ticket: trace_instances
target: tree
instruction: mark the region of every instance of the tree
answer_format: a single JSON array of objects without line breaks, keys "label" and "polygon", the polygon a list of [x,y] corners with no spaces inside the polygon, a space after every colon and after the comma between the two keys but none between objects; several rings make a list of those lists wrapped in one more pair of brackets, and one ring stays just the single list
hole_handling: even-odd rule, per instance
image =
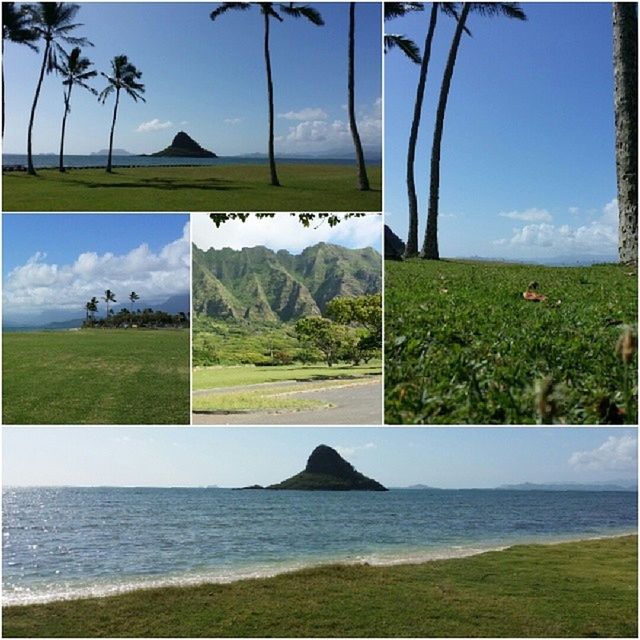
[{"label": "tree", "polygon": [[64,143],[66,123],[67,116],[70,111],[70,99],[73,86],[77,85],[87,90],[96,96],[98,91],[86,84],[86,81],[97,75],[97,71],[89,69],[93,63],[87,58],[81,56],[81,49],[75,46],[70,55],[63,51],[62,60],[57,66],[57,70],[63,78],[63,85],[68,88],[64,93],[64,112],[62,123],[59,162],[59,171],[64,173]]},{"label": "tree", "polygon": [[360,136],[358,131],[355,113],[355,93],[354,89],[355,79],[354,65],[355,39],[355,2],[351,2],[349,8],[349,27],[348,50],[348,109],[350,129],[355,149],[358,175],[358,181],[357,186],[360,191],[368,191],[370,188]]},{"label": "tree", "polygon": [[57,69],[57,56],[64,52],[59,41],[78,46],[94,46],[85,38],[79,38],[68,35],[71,31],[83,25],[73,21],[80,8],[78,4],[47,2],[41,2],[28,6],[32,28],[45,43],[43,58],[35,94],[31,109],[28,129],[27,152],[28,173],[36,176],[32,156],[32,133],[38,101],[45,73],[49,73]]},{"label": "tree", "polygon": [[120,93],[123,89],[136,103],[139,100],[145,101],[141,94],[145,92],[144,84],[138,82],[142,75],[133,64],[129,62],[126,55],[118,55],[113,58],[111,62],[111,75],[100,73],[106,78],[108,83],[107,87],[100,92],[98,99],[104,104],[109,96],[115,91],[116,96],[110,133],[108,159],[106,171],[112,173],[112,160],[113,140],[119,102]]},{"label": "tree", "polygon": [[330,368],[338,359],[348,333],[347,328],[332,321],[330,319],[319,316],[300,318],[295,325],[295,330],[298,337],[301,341],[311,344],[315,348],[323,354],[326,363]]},{"label": "tree", "polygon": [[133,306],[134,302],[140,299],[139,295],[136,292],[132,291],[128,296],[131,303],[131,313],[133,313]]},{"label": "tree", "polygon": [[427,259],[439,259],[437,230],[440,177],[440,165],[441,147],[446,107],[455,64],[462,35],[466,28],[466,24],[469,12],[473,11],[481,15],[492,16],[502,15],[513,19],[526,20],[526,15],[517,3],[470,3],[466,2],[463,6],[454,35],[446,64],[438,102],[431,155],[430,174],[430,185],[426,232],[420,257]]},{"label": "tree", "polygon": [[117,302],[115,295],[110,289],[106,289],[108,290],[105,290],[105,295],[103,299],[106,303],[106,314],[105,318],[108,319],[109,317],[109,303],[112,302]]},{"label": "tree", "polygon": [[615,2],[613,6],[613,41],[614,91],[616,146],[616,165],[619,220],[619,258],[621,262],[637,262],[638,249],[638,136],[637,117],[638,113],[637,88],[637,3]]},{"label": "tree", "polygon": [[[397,47],[412,61],[419,65],[421,61],[420,50],[414,41],[401,34],[384,34],[384,49],[386,54],[391,49]],[[392,19],[406,15],[410,11],[423,11],[423,3],[411,2],[404,3],[392,2],[384,2],[384,18],[385,22]]]},{"label": "tree", "polygon": [[37,46],[33,43],[39,39],[39,34],[31,25],[31,14],[23,5],[19,10],[16,3],[12,2],[2,2],[2,22],[3,30],[2,53],[2,132],[4,135],[5,115],[4,63],[4,42],[7,40],[19,44],[23,44],[37,52],[38,50]]},{"label": "tree", "polygon": [[[264,54],[266,70],[268,102],[269,124],[268,153],[271,185],[280,186],[276,169],[274,149],[274,113],[273,84],[269,46],[270,28],[270,19],[274,18],[282,23],[283,18],[275,9],[275,3],[224,2],[210,14],[210,18],[213,22],[221,15],[230,10],[247,10],[256,3],[260,8],[264,22]],[[303,17],[319,27],[325,24],[318,11],[306,5],[297,7],[292,3],[277,5],[279,11],[295,18]]]}]

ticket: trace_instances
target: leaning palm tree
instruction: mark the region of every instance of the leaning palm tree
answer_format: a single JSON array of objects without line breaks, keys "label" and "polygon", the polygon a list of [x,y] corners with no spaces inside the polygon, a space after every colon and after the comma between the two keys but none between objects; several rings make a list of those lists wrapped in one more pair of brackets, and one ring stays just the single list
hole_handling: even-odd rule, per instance
[{"label": "leaning palm tree", "polygon": [[132,291],[128,296],[131,303],[131,312],[133,315],[133,305],[135,301],[139,300],[139,295],[134,291]]},{"label": "leaning palm tree", "polygon": [[613,6],[613,34],[614,90],[616,144],[616,165],[619,218],[619,258],[621,262],[637,262],[638,248],[638,137],[637,117],[638,113],[637,90],[637,54],[637,3],[615,2]]},{"label": "leaning palm tree", "polygon": [[467,19],[470,11],[487,16],[495,16],[500,15],[519,20],[527,20],[526,15],[517,3],[470,3],[466,2],[463,6],[452,41],[445,69],[438,102],[431,155],[430,174],[430,185],[426,232],[421,254],[422,258],[439,260],[439,254],[437,232],[440,173],[440,156],[446,106],[458,50],[462,35],[466,28]]},{"label": "leaning palm tree", "polygon": [[105,318],[108,319],[109,317],[109,303],[112,302],[117,302],[115,295],[110,289],[106,289],[108,290],[105,290],[105,295],[103,299],[106,303],[106,314]]},{"label": "leaning palm tree", "polygon": [[[421,62],[420,50],[414,41],[401,34],[384,34],[384,47],[385,53],[391,49],[397,47],[411,60],[417,64]],[[384,2],[384,18],[385,22],[394,18],[401,17],[412,11],[423,11],[423,3],[413,2],[400,3],[398,2]]]},{"label": "leaning palm tree", "polygon": [[69,33],[83,24],[72,22],[80,8],[78,4],[46,2],[42,2],[32,5],[27,5],[33,30],[45,41],[43,58],[33,103],[31,109],[28,129],[27,152],[28,174],[36,175],[32,158],[32,133],[36,109],[45,73],[49,73],[57,69],[57,56],[63,52],[60,41],[77,46],[94,46],[85,38],[70,37]]},{"label": "leaning palm tree", "polygon": [[[266,69],[268,101],[269,121],[268,155],[269,159],[271,185],[280,186],[276,169],[274,146],[274,110],[273,87],[269,42],[270,30],[270,19],[274,18],[279,21],[283,21],[282,17],[275,8],[275,3],[224,2],[210,14],[211,20],[215,21],[217,17],[230,10],[246,10],[256,3],[260,8],[264,22],[264,54]],[[319,12],[315,9],[306,5],[294,7],[294,3],[276,5],[279,11],[294,18],[304,17],[312,23],[318,26],[323,26],[324,22]]]},{"label": "leaning palm tree", "polygon": [[129,62],[126,55],[118,55],[111,60],[112,75],[101,73],[108,81],[107,87],[100,92],[98,99],[104,104],[111,93],[115,92],[116,96],[110,133],[108,159],[106,171],[112,173],[112,161],[113,139],[120,94],[122,89],[136,102],[139,100],[145,101],[141,94],[145,91],[144,85],[138,82],[142,75],[133,64]]},{"label": "leaning palm tree", "polygon": [[24,44],[33,50],[38,52],[38,49],[34,43],[41,36],[31,27],[31,17],[30,13],[24,6],[18,9],[16,3],[12,2],[2,2],[2,26],[3,30],[2,53],[2,132],[4,135],[5,115],[4,67],[4,42],[7,40],[19,44]]},{"label": "leaning palm tree", "polygon": [[70,111],[70,104],[71,92],[74,85],[84,88],[96,96],[98,91],[86,84],[86,81],[97,75],[97,71],[89,69],[93,63],[87,58],[81,56],[81,48],[75,47],[70,54],[63,52],[62,59],[57,66],[57,70],[63,78],[62,84],[68,88],[63,92],[64,98],[64,113],[62,121],[61,137],[59,159],[59,171],[64,173],[64,143],[66,123],[67,116]]},{"label": "leaning palm tree", "polygon": [[370,187],[366,169],[364,155],[355,115],[355,92],[354,88],[355,82],[354,62],[355,44],[355,2],[351,2],[349,8],[349,25],[348,48],[348,110],[350,129],[355,149],[356,155],[358,178],[357,186],[360,191],[368,191]]}]

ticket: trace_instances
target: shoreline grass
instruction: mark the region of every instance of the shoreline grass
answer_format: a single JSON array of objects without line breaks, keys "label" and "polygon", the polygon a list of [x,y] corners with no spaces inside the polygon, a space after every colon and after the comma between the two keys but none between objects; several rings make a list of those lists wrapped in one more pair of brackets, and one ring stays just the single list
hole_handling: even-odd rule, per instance
[{"label": "shoreline grass", "polygon": [[282,163],[277,165],[282,187],[268,185],[268,167],[261,165],[248,164],[189,167],[116,167],[111,175],[102,169],[71,169],[63,173],[50,169],[39,170],[37,178],[22,172],[11,172],[3,174],[3,211],[10,211],[314,211],[381,211],[381,169],[378,165],[369,168],[372,191],[360,192],[356,186],[357,175],[355,166],[316,164],[303,165]]},{"label": "shoreline grass", "polygon": [[392,566],[334,565],[305,569],[268,578],[252,579],[233,583],[147,589],[112,596],[3,608],[3,637],[136,637],[484,637],[637,637],[637,556],[638,534],[544,545],[519,545],[464,558]]},{"label": "shoreline grass", "polygon": [[148,330],[85,329],[78,331],[3,333],[3,424],[188,424],[190,420],[189,407],[189,331],[172,329]]}]

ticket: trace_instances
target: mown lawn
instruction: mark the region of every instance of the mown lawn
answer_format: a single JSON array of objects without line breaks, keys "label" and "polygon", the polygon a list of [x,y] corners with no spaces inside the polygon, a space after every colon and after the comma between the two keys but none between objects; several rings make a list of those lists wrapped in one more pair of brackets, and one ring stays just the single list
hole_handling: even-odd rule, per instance
[{"label": "mown lawn", "polygon": [[189,424],[189,332],[185,330],[120,330],[97,329],[91,330],[3,334],[3,424]]},{"label": "mown lawn", "polygon": [[194,390],[255,384],[269,382],[342,379],[381,375],[381,362],[372,360],[368,364],[356,366],[348,365],[335,365],[331,367],[320,365],[296,365],[266,366],[260,367],[249,365],[198,367],[194,369],[192,382]]},{"label": "mown lawn", "polygon": [[[637,424],[637,353],[625,364],[616,352],[616,345],[627,324],[637,330],[637,269],[619,265],[566,268],[483,262],[426,261],[418,260],[385,263],[385,423],[527,424],[546,421],[571,424],[616,423]],[[547,302],[526,302],[521,295],[533,281],[538,282],[537,292],[548,296]]]},{"label": "mown lawn", "polygon": [[388,567],[360,566],[330,566],[305,570],[266,579],[248,580],[231,584],[145,590],[111,597],[3,608],[3,636],[8,637],[96,637],[500,637],[637,637],[637,535],[625,537],[542,546],[527,545],[467,558]]},{"label": "mown lawn", "polygon": [[102,169],[74,169],[62,174],[55,170],[39,170],[37,178],[22,172],[13,172],[3,175],[3,211],[269,211],[381,211],[381,168],[373,166],[368,168],[372,190],[364,193],[356,189],[356,168],[343,165],[292,165],[282,164],[277,167],[282,187],[274,187],[269,184],[268,167],[260,165],[227,165],[200,167],[167,167],[115,168],[111,175]]}]

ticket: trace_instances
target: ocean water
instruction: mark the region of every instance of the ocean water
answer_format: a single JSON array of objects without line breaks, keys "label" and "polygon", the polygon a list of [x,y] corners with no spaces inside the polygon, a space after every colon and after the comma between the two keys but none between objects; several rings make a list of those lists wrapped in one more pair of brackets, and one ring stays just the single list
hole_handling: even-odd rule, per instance
[{"label": "ocean water", "polygon": [[[149,157],[130,155],[132,156],[112,156],[112,162],[113,166],[181,166],[210,166],[236,164],[244,164],[267,165],[268,161],[267,157],[242,157],[236,156],[212,158],[189,158]],[[65,159],[65,167],[73,168],[90,167],[106,167],[107,156],[83,155],[67,155]],[[355,165],[355,159],[345,158],[334,159],[320,158],[296,158],[276,157],[277,162],[289,164],[322,164]],[[33,163],[36,168],[58,168],[59,156],[51,154],[33,155]],[[3,166],[27,165],[27,156],[23,154],[2,154]],[[368,161],[373,167],[382,164],[378,161]]]},{"label": "ocean water", "polygon": [[637,493],[625,492],[572,492],[461,490],[394,490],[387,492],[309,492],[235,491],[222,489],[86,488],[4,488],[3,493],[3,604],[19,604],[115,593],[147,586],[231,581],[248,577],[267,576],[302,567],[333,562],[388,564],[463,556],[526,542],[548,542],[623,534],[637,531]]}]

